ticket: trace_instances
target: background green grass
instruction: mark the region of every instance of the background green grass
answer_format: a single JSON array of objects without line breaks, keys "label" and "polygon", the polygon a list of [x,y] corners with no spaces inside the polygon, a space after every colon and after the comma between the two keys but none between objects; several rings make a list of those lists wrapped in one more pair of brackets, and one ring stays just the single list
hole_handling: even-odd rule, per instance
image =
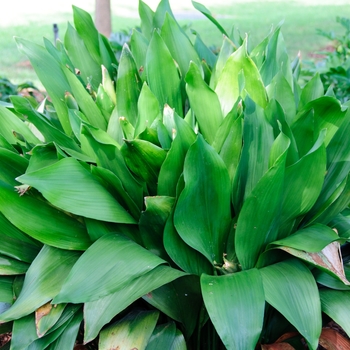
[{"label": "background green grass", "polygon": [[[309,0],[276,0],[272,1],[230,0],[204,0],[200,2],[207,6],[228,31],[233,25],[240,31],[243,36],[248,32],[250,44],[255,45],[265,37],[272,27],[283,21],[282,31],[291,57],[294,57],[300,50],[302,59],[308,59],[311,53],[322,49],[331,43],[316,34],[317,28],[328,31],[333,30],[341,32],[341,26],[335,22],[336,16],[350,17],[350,5],[348,0],[319,1]],[[25,56],[21,55],[17,48],[13,37],[18,36],[42,44],[42,36],[53,40],[52,23],[58,23],[61,39],[63,40],[68,21],[72,21],[71,0],[61,0],[57,2],[38,0],[30,1],[17,1],[2,3],[0,7],[0,76],[4,76],[17,83],[29,80],[40,85]],[[190,24],[191,28],[197,30],[208,45],[220,46],[222,38],[218,30],[192,7],[190,0],[170,1],[175,14],[181,24]],[[137,9],[137,0],[111,0],[113,15],[113,32],[125,29],[130,29],[139,24]],[[74,4],[88,11],[93,15],[94,9],[94,0],[75,0]],[[157,0],[144,0],[154,10],[158,2]]]}]

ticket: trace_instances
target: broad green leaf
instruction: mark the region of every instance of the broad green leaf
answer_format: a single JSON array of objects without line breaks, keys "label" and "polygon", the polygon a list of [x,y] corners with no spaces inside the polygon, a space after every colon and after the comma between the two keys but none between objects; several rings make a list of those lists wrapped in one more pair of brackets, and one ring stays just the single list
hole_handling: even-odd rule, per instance
[{"label": "broad green leaf", "polygon": [[203,5],[200,3],[193,1],[192,2],[193,7],[200,12],[210,20],[217,28],[221,33],[228,37],[229,36],[224,29],[220,24],[213,16],[209,10]]},{"label": "broad green leaf", "polygon": [[302,263],[296,259],[291,259],[260,269],[264,287],[266,301],[281,313],[305,338],[311,349],[317,350],[318,345],[318,340],[321,332],[322,324],[320,298],[316,283],[309,269]]},{"label": "broad green leaf", "polygon": [[24,195],[20,197],[14,190],[14,188],[0,181],[0,210],[5,217],[15,226],[20,230],[43,243],[64,249],[84,250],[91,244],[90,240],[83,225],[78,221],[60,211],[41,200],[29,195]]},{"label": "broad green leaf", "polygon": [[71,92],[70,86],[65,75],[62,71],[61,66],[58,62],[54,60],[50,54],[41,46],[20,38],[16,38],[17,45],[20,51],[28,57],[38,77],[45,88],[53,103],[63,129],[68,136],[71,132],[71,127],[69,121],[67,108],[63,99],[65,94],[67,91]]},{"label": "broad green leaf", "polygon": [[51,350],[72,349],[75,345],[78,334],[83,317],[81,312],[77,312],[64,330],[59,337],[59,338],[54,341],[54,342],[50,344],[49,350]]},{"label": "broad green leaf", "polygon": [[322,311],[325,313],[339,325],[340,325],[349,337],[350,332],[349,315],[350,295],[350,291],[339,291],[327,289],[320,290],[320,295]]},{"label": "broad green leaf", "polygon": [[323,96],[324,94],[324,89],[319,73],[316,73],[314,77],[308,82],[302,90],[298,107],[298,110],[300,110],[310,102],[319,98]]},{"label": "broad green leaf", "polygon": [[155,289],[176,279],[185,275],[185,273],[167,266],[161,265],[156,267],[152,270],[132,280],[128,283],[123,285],[115,292],[92,302],[85,303],[84,308],[85,329],[84,340],[86,342],[90,341],[96,337],[103,326],[111,321],[112,318],[136,300]]},{"label": "broad green leaf", "polygon": [[329,244],[340,239],[336,232],[329,227],[324,225],[319,224],[315,224],[307,227],[298,231],[287,237],[271,243],[268,247],[275,246],[284,246],[300,250],[307,252],[318,252],[320,251]]},{"label": "broad green leaf", "polygon": [[[103,115],[100,110],[97,106],[88,92],[78,79],[76,75],[66,68],[62,68],[64,73],[68,82],[69,82],[71,88],[72,94],[76,100],[82,112],[83,112],[90,124],[103,130],[106,130],[107,123]],[[100,82],[101,80],[97,81]]]},{"label": "broad green leaf", "polygon": [[273,133],[273,129],[264,116],[264,112],[258,105],[254,111],[247,111],[244,117],[243,134],[243,144],[241,157],[239,161],[237,170],[235,175],[232,194],[234,207],[236,212],[239,212],[242,206],[244,201],[250,194],[260,179],[261,179],[268,169],[268,164],[270,155],[270,151],[274,140]]},{"label": "broad green leaf", "polygon": [[157,191],[158,195],[176,196],[176,187],[179,179],[183,171],[183,167],[186,154],[189,148],[196,138],[196,136],[194,132],[188,124],[174,112],[175,111],[167,106],[164,110],[164,123],[169,132],[171,128],[172,137],[175,137],[164,161],[161,167],[158,179],[158,187]]},{"label": "broad green leaf", "polygon": [[164,227],[169,216],[175,201],[174,197],[158,196],[152,197],[145,197],[145,205],[146,209],[142,213],[139,222],[139,226],[140,234],[144,247],[156,255],[165,259],[168,258],[163,245],[163,237]]},{"label": "broad green leaf", "polygon": [[[139,277],[149,272],[159,265],[166,262],[155,255],[129,239],[119,234],[112,233],[105,235],[99,239],[82,255],[69,274],[60,292],[55,298],[53,303],[71,302],[74,303],[93,301],[116,291],[124,284],[128,284],[134,279]],[[87,279],[90,281],[88,286],[84,283]]]},{"label": "broad green leaf", "polygon": [[252,269],[247,271],[221,276],[211,276],[203,274],[201,277],[201,285],[204,302],[210,317],[219,335],[225,346],[229,349],[241,350],[254,349],[259,339],[263,324],[265,303],[264,292],[261,276],[257,269]]},{"label": "broad green leaf", "polygon": [[35,324],[34,313],[16,320],[13,324],[11,343],[11,350],[19,350],[28,349],[29,345],[37,339],[37,335],[35,331]]},{"label": "broad green leaf", "polygon": [[28,160],[22,156],[7,149],[0,148],[0,168],[1,166],[0,180],[14,186],[18,185],[18,183],[15,179],[20,175],[23,174],[28,166]]},{"label": "broad green leaf", "polygon": [[181,81],[179,76],[178,71],[170,52],[163,40],[156,30],[154,32],[147,51],[146,60],[146,72],[150,89],[157,98],[161,109],[167,104],[172,108],[175,108],[176,113],[181,117],[183,116],[182,101],[180,90],[180,85]]},{"label": "broad green leaf", "polygon": [[197,325],[200,310],[203,302],[201,296],[199,281],[199,277],[195,276],[185,276],[182,278],[176,279],[176,280],[150,292],[143,297],[147,302],[174,320],[182,323],[184,327],[183,331],[187,339],[190,338],[194,331]]},{"label": "broad green leaf", "polygon": [[20,261],[17,260],[2,254],[0,254],[0,275],[15,275],[24,274],[27,270],[29,266],[27,263]]},{"label": "broad green leaf", "polygon": [[260,74],[252,59],[248,56],[247,49],[247,44],[246,40],[240,48],[239,48],[228,58],[220,76],[215,91],[219,98],[223,115],[225,116],[230,112],[236,101],[241,96],[239,77],[240,72],[243,72],[245,84],[244,85],[244,94],[248,94],[253,101],[261,107],[265,108],[267,104],[268,100],[267,94]]},{"label": "broad green leaf", "polygon": [[132,312],[116,323],[101,331],[99,339],[99,349],[102,350],[118,349],[123,350],[135,349],[142,350],[146,349],[147,344],[152,334],[157,322],[159,316],[159,312],[153,311],[139,311],[135,312]]},{"label": "broad green leaf", "polygon": [[17,179],[21,182],[27,184],[39,190],[47,200],[57,207],[75,214],[91,218],[110,222],[129,223],[136,223],[130,215],[100,184],[89,171],[84,168],[79,162],[72,158],[65,158],[56,163],[43,169],[23,175]]},{"label": "broad green leaf", "polygon": [[37,309],[35,313],[36,325],[37,333],[39,338],[46,334],[57,322],[60,318],[67,304],[52,305],[50,302]]},{"label": "broad green leaf", "polygon": [[6,140],[10,144],[16,145],[14,144],[20,143],[18,139],[14,136],[13,131],[22,135],[27,142],[35,144],[40,143],[38,139],[32,132],[26,124],[22,121],[13,113],[6,108],[0,105],[0,133]]},{"label": "broad green leaf", "polygon": [[123,155],[126,163],[129,168],[141,181],[146,182],[149,190],[151,194],[155,194],[156,190],[158,175],[161,167],[165,159],[166,155],[166,151],[150,142],[136,139],[132,141],[126,141],[121,149]]},{"label": "broad green leaf", "polygon": [[91,15],[87,12],[82,9],[72,5],[73,10],[74,24],[77,32],[82,39],[88,52],[96,63],[101,64],[100,52],[99,47],[99,34],[93,22]]},{"label": "broad green leaf", "polygon": [[[95,52],[91,48],[86,46],[82,38],[70,23],[68,23],[67,31],[65,35],[64,40],[65,47],[72,62],[76,70],[79,70],[79,74],[83,80],[85,85],[91,84],[93,90],[97,91],[99,84],[102,80],[101,63],[96,62],[90,54],[91,51],[94,56]],[[95,34],[90,31],[89,36]]]},{"label": "broad green leaf", "polygon": [[153,23],[154,13],[151,9],[146,3],[141,0],[139,0],[139,3],[138,10],[141,21],[141,30],[143,35],[149,40],[151,39],[153,28]]},{"label": "broad green leaf", "polygon": [[190,62],[193,62],[198,68],[201,67],[201,62],[191,42],[185,33],[181,28],[174,18],[168,12],[165,17],[164,23],[161,29],[161,36],[169,50],[173,58],[179,66],[182,78],[184,78],[189,68]]},{"label": "broad green leaf", "polygon": [[[323,185],[324,177],[326,170],[326,153],[323,141],[325,136],[325,132],[322,132],[311,150],[296,163],[286,168],[285,176],[284,192],[281,215],[281,223],[282,229],[280,233],[280,237],[287,235],[290,232],[292,220],[308,212],[315,203],[321,191]],[[285,228],[286,232],[283,232],[283,228]]]},{"label": "broad green leaf", "polygon": [[223,120],[219,99],[215,92],[206,84],[202,78],[199,68],[194,62],[191,62],[190,66],[185,78],[186,82],[186,89],[192,109],[198,122],[200,131],[205,139],[210,144],[214,143],[213,142],[217,131]]},{"label": "broad green leaf", "polygon": [[48,246],[44,246],[29,268],[26,274],[22,291],[11,308],[4,313],[0,315],[0,322],[12,320],[28,315],[39,307],[46,303],[56,296],[60,290],[67,275],[80,256],[81,253],[59,249]]},{"label": "broad green leaf", "polygon": [[278,223],[283,191],[283,184],[287,151],[290,143],[288,138],[281,133],[278,140],[282,143],[281,153],[273,165],[260,180],[246,199],[238,217],[236,233],[235,234],[235,244],[237,257],[244,271],[255,266],[259,256],[263,251],[267,244],[275,240],[278,236]]},{"label": "broad green leaf", "polygon": [[116,84],[117,104],[117,109],[119,117],[125,117],[134,127],[135,125],[138,113],[138,105],[137,105],[142,85],[141,86],[141,81],[138,75],[138,69],[136,66],[135,61],[130,50],[126,44],[125,44],[122,51],[119,64]]},{"label": "broad green leaf", "polygon": [[226,166],[220,157],[211,146],[207,144],[200,134],[197,139],[190,148],[187,153],[184,166],[184,173],[185,187],[180,196],[175,210],[174,219],[175,226],[182,239],[190,246],[203,254],[213,264],[222,262],[226,239],[228,232],[231,219],[230,206],[230,181]]},{"label": "broad green leaf", "polygon": [[180,236],[176,230],[173,222],[174,210],[173,210],[166,223],[164,230],[163,244],[166,251],[172,260],[185,272],[200,276],[203,272],[209,274],[213,273],[213,268],[209,261],[198,251],[186,244]]}]

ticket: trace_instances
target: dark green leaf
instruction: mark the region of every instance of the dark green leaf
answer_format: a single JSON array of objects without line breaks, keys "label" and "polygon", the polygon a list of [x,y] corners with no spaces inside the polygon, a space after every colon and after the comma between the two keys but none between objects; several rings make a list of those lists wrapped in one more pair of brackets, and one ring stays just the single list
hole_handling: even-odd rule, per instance
[{"label": "dark green leaf", "polygon": [[30,236],[42,242],[59,248],[66,249],[85,250],[90,244],[90,240],[83,225],[78,221],[60,211],[41,200],[29,195],[23,195],[21,198],[14,190],[14,188],[0,181],[0,210],[5,217],[16,227]]},{"label": "dark green leaf", "polygon": [[281,154],[276,160],[274,164],[261,179],[246,199],[238,218],[235,236],[235,244],[237,256],[243,270],[249,269],[255,266],[259,256],[265,248],[267,244],[275,240],[278,236],[278,225],[279,215],[283,192],[283,183],[286,157],[290,141],[282,132],[275,142],[281,142]]},{"label": "dark green leaf", "polygon": [[196,141],[190,148],[186,156],[184,168],[184,173],[185,187],[180,196],[175,210],[174,219],[175,226],[182,239],[189,245],[203,254],[212,264],[222,262],[226,239],[228,232],[231,219],[230,206],[230,181],[226,166],[220,157],[211,146],[206,143],[200,134]]},{"label": "dark green leaf", "polygon": [[39,190],[48,201],[60,208],[75,214],[91,218],[110,222],[129,223],[135,223],[135,221],[130,215],[100,184],[89,171],[84,168],[79,162],[72,158],[65,158],[52,165],[37,171],[23,175],[17,179],[22,182],[29,185]]},{"label": "dark green leaf", "polygon": [[205,305],[208,311],[210,318],[213,323],[225,346],[229,349],[235,349],[239,350],[254,349],[259,339],[263,324],[265,302],[263,285],[259,271],[255,269],[250,270],[223,276],[210,276],[203,274],[201,278],[201,286]]},{"label": "dark green leaf", "polygon": [[318,348],[318,341],[321,331],[322,326],[321,319],[321,308],[318,289],[315,281],[309,269],[302,263],[296,259],[292,259],[260,269],[264,287],[266,301],[279,311],[305,338],[312,350]]},{"label": "dark green leaf", "polygon": [[84,341],[86,342],[90,341],[96,337],[103,326],[109,322],[116,315],[137,299],[157,288],[176,279],[185,275],[186,274],[182,272],[163,265],[159,265],[147,273],[134,279],[128,283],[123,285],[115,292],[92,302],[86,302],[84,308],[85,330]]},{"label": "dark green leaf", "polygon": [[[122,235],[112,233],[105,235],[99,239],[82,255],[69,274],[60,292],[54,299],[54,303],[70,302],[75,303],[93,301],[116,291],[124,284],[128,284],[134,279],[146,274],[165,261],[155,255]],[[84,283],[88,278],[89,284]]]}]

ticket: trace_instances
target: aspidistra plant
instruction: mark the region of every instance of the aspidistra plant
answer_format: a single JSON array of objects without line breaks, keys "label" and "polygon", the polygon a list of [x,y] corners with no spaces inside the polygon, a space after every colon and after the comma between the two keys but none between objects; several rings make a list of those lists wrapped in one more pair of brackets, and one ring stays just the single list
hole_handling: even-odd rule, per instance
[{"label": "aspidistra plant", "polygon": [[229,35],[203,4],[191,2],[225,35],[219,55],[214,55],[196,32],[194,39],[178,24],[166,0],[162,0],[155,12],[140,0],[141,31],[133,30],[129,47],[125,45],[117,62],[107,39],[97,32],[88,13],[74,6],[74,27],[69,25],[64,40],[55,46],[45,38],[43,47],[16,37],[19,49],[28,56],[49,97],[36,107],[25,97],[13,96],[10,104],[0,108],[0,331],[12,331],[11,349],[73,349],[77,340],[98,343],[98,349],[256,349],[277,341],[285,333],[293,332],[294,337],[284,340],[292,348],[301,349],[305,342],[310,349],[317,349],[324,321],[331,317],[350,336],[350,290],[347,245],[350,235],[350,138],[350,111],[334,97],[323,95],[322,83],[317,75],[303,87],[298,86],[299,61],[290,62],[279,26],[251,51],[247,49],[248,38],[235,40],[236,34]]}]

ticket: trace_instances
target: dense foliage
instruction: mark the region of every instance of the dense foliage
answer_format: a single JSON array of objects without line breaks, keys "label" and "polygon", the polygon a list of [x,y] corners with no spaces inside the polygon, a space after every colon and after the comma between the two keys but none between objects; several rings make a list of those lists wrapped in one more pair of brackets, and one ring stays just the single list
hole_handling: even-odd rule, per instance
[{"label": "dense foliage", "polygon": [[74,27],[70,24],[63,42],[54,45],[45,38],[44,47],[16,38],[19,49],[27,55],[49,95],[40,105],[34,106],[24,97],[11,97],[12,106],[0,106],[0,332],[12,331],[11,349],[72,349],[81,330],[85,343],[98,342],[99,349],[252,349],[276,342],[282,335],[292,349],[317,348],[324,324],[331,318],[350,335],[350,297],[348,241],[350,236],[350,138],[350,111],[333,96],[325,96],[321,80],[316,74],[303,89],[298,84],[300,62],[290,63],[279,26],[251,51],[247,51],[247,37],[239,47],[203,5],[192,3],[224,34],[222,48],[216,57],[196,33],[194,44],[174,18],[167,0],[162,0],[155,12],[140,0],[141,31],[134,30],[118,61],[106,39],[96,31],[90,15],[74,6]]}]

